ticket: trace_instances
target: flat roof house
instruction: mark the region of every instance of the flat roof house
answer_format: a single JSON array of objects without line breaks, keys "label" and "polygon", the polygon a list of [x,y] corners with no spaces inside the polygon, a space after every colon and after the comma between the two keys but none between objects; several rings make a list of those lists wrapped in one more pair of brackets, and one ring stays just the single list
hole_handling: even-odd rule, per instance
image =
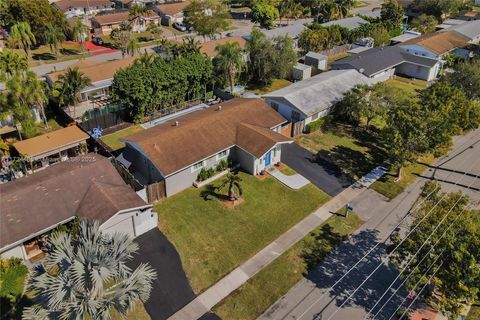
[{"label": "flat roof house", "polygon": [[307,124],[320,118],[326,115],[330,112],[332,106],[343,98],[344,94],[357,85],[362,84],[371,84],[372,80],[355,70],[334,70],[325,72],[304,80],[296,82],[282,89],[264,95],[263,97],[271,107],[292,123],[292,137],[302,133]]},{"label": "flat roof house", "polygon": [[164,3],[151,7],[161,18],[161,23],[164,25],[171,25],[174,23],[182,23],[184,18],[184,14],[183,12],[186,7],[190,4],[190,1],[177,1],[175,2],[172,1]]},{"label": "flat roof house", "polygon": [[[126,21],[130,21],[129,14],[128,10],[127,11],[119,12],[108,14],[99,15],[92,18],[91,23],[94,30],[95,34],[100,35],[110,35],[113,29],[120,28],[122,22]],[[142,32],[147,30],[148,25],[152,22],[157,25],[161,24],[160,23],[160,18],[157,13],[153,12],[137,18],[131,21],[132,32]]]},{"label": "flat roof house", "polygon": [[76,215],[80,218],[100,221],[101,229],[107,232],[123,232],[135,237],[157,226],[157,214],[152,211],[151,205],[146,203],[126,184],[109,159],[97,154],[88,154],[76,158],[71,161],[63,162],[35,174],[0,185],[0,204],[2,209],[0,213],[0,254],[4,257],[17,257],[34,262],[45,254],[42,250],[42,236],[48,234],[53,229],[74,219]]},{"label": "flat roof house", "polygon": [[14,143],[13,146],[18,152],[28,163],[26,164],[29,171],[34,172],[45,168],[54,163],[61,161],[65,161],[80,154],[85,153],[87,149],[86,140],[90,138],[89,135],[74,125],[31,138]]},{"label": "flat roof house", "polygon": [[357,16],[352,16],[354,17],[343,18],[345,19],[334,20],[324,23],[321,24],[321,26],[326,27],[337,25],[348,29],[349,30],[353,30],[365,24],[369,24],[369,22],[362,18]]},{"label": "flat roof house", "polygon": [[[84,60],[78,62],[70,66],[70,68],[78,67],[79,71],[81,72],[91,80],[91,84],[83,89],[80,93],[80,103],[74,108],[66,108],[65,112],[67,112],[72,118],[81,119],[83,114],[87,111],[96,108],[101,108],[110,102],[110,89],[115,73],[120,69],[125,68],[132,64],[136,58],[134,57],[127,57],[127,58],[116,60],[100,62]],[[47,83],[52,87],[61,75],[65,74],[66,70],[50,73],[46,75]]]},{"label": "flat roof house", "polygon": [[331,66],[334,70],[349,69],[355,69],[376,82],[384,81],[390,78],[395,74],[401,74],[420,79],[430,81],[436,78],[441,68],[441,62],[437,59],[412,54],[408,52],[400,46],[391,46],[380,48],[373,48],[340,60],[335,61]]},{"label": "flat roof house", "polygon": [[81,17],[85,15],[95,15],[101,12],[110,11],[114,10],[114,6],[112,1],[108,0],[60,0],[51,4],[56,7],[68,18],[77,17]]},{"label": "flat roof house", "polygon": [[130,164],[129,169],[140,182],[146,185],[157,183],[163,184],[164,195],[168,197],[189,187],[196,181],[198,174],[202,168],[214,168],[223,159],[233,159],[246,171],[254,175],[258,174],[262,171],[280,161],[281,151],[281,145],[293,141],[280,134],[281,127],[286,121],[283,117],[272,109],[261,99],[236,98],[217,105],[181,116],[141,132],[125,137],[126,148],[122,155]]}]

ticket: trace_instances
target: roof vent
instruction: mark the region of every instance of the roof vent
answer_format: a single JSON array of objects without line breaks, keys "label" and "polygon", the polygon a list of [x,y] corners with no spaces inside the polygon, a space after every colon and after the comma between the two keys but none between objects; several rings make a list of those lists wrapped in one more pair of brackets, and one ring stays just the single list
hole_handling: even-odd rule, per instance
[{"label": "roof vent", "polygon": [[222,109],[222,107],[220,104],[217,109],[219,111],[223,110]]},{"label": "roof vent", "polygon": [[180,121],[175,121],[175,126],[178,127],[180,123],[178,122]]},{"label": "roof vent", "polygon": [[365,69],[364,68],[360,68],[359,71],[360,73],[364,73],[365,71]]}]

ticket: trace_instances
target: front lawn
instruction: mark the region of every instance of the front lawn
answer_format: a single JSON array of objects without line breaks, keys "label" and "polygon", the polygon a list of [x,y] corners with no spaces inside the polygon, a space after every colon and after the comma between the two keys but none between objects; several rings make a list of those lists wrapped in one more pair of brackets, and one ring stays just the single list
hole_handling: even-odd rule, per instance
[{"label": "front lawn", "polygon": [[[75,59],[78,59],[89,56],[91,55],[87,52],[81,52],[81,46],[78,44],[64,42],[59,49],[60,53],[57,57],[50,50],[49,46],[45,45],[40,46],[30,52],[31,56],[31,60],[32,64],[35,64],[35,61],[42,61],[46,63],[53,63]],[[20,49],[9,49],[19,55],[25,56],[25,52]]]},{"label": "front lawn", "polygon": [[[249,258],[255,254],[328,200],[330,197],[314,186],[310,184],[299,190],[291,190],[270,176],[261,181],[255,177],[240,171],[244,202],[233,209],[228,209],[215,198],[206,201],[201,195],[207,188],[197,189],[192,187],[178,194],[166,199],[154,207],[159,215],[159,224],[161,230],[175,246],[181,257],[185,271],[195,292],[199,293],[212,285]],[[219,185],[223,179],[219,179],[213,185]]]},{"label": "front lawn", "polygon": [[247,91],[253,93],[260,95],[266,94],[283,88],[292,84],[292,82],[288,80],[282,79],[274,79],[270,85],[261,87],[263,86],[252,85],[247,88]]},{"label": "front lawn", "polygon": [[475,302],[477,303],[472,304],[471,308],[465,320],[476,320],[480,319],[480,301]]},{"label": "front lawn", "polygon": [[384,82],[387,85],[405,92],[406,93],[410,95],[415,95],[417,94],[417,90],[421,90],[426,88],[427,86],[427,82],[423,80],[415,79],[408,78],[399,76],[395,76],[395,78],[391,79],[388,80]]},{"label": "front lawn", "polygon": [[347,219],[337,214],[331,217],[309,235],[292,247],[233,293],[212,310],[223,319],[236,320],[242,320],[255,319],[280,298],[287,293],[290,288],[297,283],[308,270],[310,266],[316,265],[342,242],[347,235],[351,234],[363,224],[359,217],[352,212]]},{"label": "front lawn", "polygon": [[137,132],[144,130],[141,126],[137,125],[133,125],[129,127],[107,135],[101,137],[100,139],[106,144],[114,151],[121,149],[125,147],[125,144],[120,139]]},{"label": "front lawn", "polygon": [[280,169],[280,172],[288,176],[291,176],[297,174],[297,172],[293,169],[290,167],[286,165],[282,165],[284,166]]}]

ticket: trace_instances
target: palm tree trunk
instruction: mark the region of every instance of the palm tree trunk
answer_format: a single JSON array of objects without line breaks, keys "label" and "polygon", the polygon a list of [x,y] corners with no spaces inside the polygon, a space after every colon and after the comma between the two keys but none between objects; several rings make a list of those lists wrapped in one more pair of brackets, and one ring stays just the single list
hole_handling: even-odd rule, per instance
[{"label": "palm tree trunk", "polygon": [[229,72],[229,77],[230,91],[231,89],[230,93],[233,97],[234,93],[234,74],[233,72]]},{"label": "palm tree trunk", "polygon": [[395,180],[396,182],[401,180],[402,179],[403,167],[404,166],[400,166],[398,167],[397,176]]},{"label": "palm tree trunk", "polygon": [[42,115],[43,121],[44,119],[45,128],[48,129],[48,123],[46,118],[44,104],[42,103],[40,103],[40,110]]}]

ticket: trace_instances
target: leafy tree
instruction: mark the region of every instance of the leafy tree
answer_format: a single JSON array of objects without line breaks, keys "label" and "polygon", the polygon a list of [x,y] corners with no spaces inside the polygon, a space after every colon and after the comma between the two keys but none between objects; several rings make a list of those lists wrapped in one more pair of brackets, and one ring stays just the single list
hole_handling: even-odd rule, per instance
[{"label": "leafy tree", "polygon": [[228,7],[219,0],[194,0],[184,9],[185,23],[189,26],[193,26],[199,35],[213,39],[219,32],[227,30],[229,23],[230,14],[228,11]]},{"label": "leafy tree", "polygon": [[438,23],[437,19],[433,16],[424,14],[421,15],[416,17],[412,19],[411,24],[414,29],[419,32],[423,33],[427,33],[434,32]]},{"label": "leafy tree", "polygon": [[447,76],[448,81],[454,86],[458,88],[462,89],[469,99],[473,99],[480,100],[480,59],[477,59],[469,61],[462,62],[454,66],[454,73],[449,73]]},{"label": "leafy tree", "polygon": [[275,60],[271,58],[276,56],[275,48],[272,41],[265,36],[260,30],[254,29],[251,34],[251,38],[246,47],[249,58],[247,65],[248,69],[248,73],[250,77],[250,81],[257,84],[266,85],[271,83],[276,73],[276,69]]},{"label": "leafy tree", "polygon": [[131,20],[135,20],[141,17],[146,16],[151,14],[153,12],[146,6],[135,3],[129,7],[129,19]]},{"label": "leafy tree", "polygon": [[390,21],[397,27],[401,25],[403,21],[404,14],[404,10],[402,5],[396,0],[387,0],[389,1],[385,1],[382,5],[381,14],[381,19]]},{"label": "leafy tree", "polygon": [[[128,43],[126,49],[126,53],[130,55],[130,56],[134,56],[135,54],[140,52],[140,47],[138,43],[137,39],[132,37]],[[122,55],[124,54],[122,50]]]},{"label": "leafy tree", "polygon": [[129,54],[133,55],[139,48],[138,43],[133,37],[131,32],[126,30],[119,30],[111,34],[111,36],[114,41],[116,47],[120,50],[122,54],[122,58],[126,57],[124,56],[128,54]]},{"label": "leafy tree", "polygon": [[235,93],[234,92],[234,88],[235,80],[239,73],[242,69],[244,64],[242,50],[237,42],[233,42],[231,43],[227,43],[216,47],[217,56],[213,60],[213,64],[216,71],[221,74],[224,74],[229,84],[231,94]]},{"label": "leafy tree", "polygon": [[354,4],[354,0],[327,0],[319,2],[318,8],[318,14],[320,18],[324,21],[328,21],[340,19],[347,17]]},{"label": "leafy tree", "polygon": [[[222,183],[217,188],[217,190],[221,190],[226,187],[227,187],[228,191],[228,197],[230,201],[233,201],[237,199],[239,198],[237,197],[242,195],[243,191],[240,183],[241,183],[242,179],[236,174],[238,173],[231,174],[233,173],[228,173],[227,176]],[[238,196],[235,192],[235,188],[238,192]]]},{"label": "leafy tree", "polygon": [[52,24],[61,30],[65,30],[66,26],[66,19],[63,13],[54,6],[50,4],[48,0],[8,0],[6,1],[0,1],[0,20],[2,25],[9,29],[15,24],[19,22],[28,22],[34,35],[36,40],[40,44],[46,43],[44,37],[48,24]]},{"label": "leafy tree", "polygon": [[415,0],[410,4],[409,8],[427,15],[434,15],[437,19],[442,20],[447,17],[452,16],[456,14],[463,8],[465,4],[465,0]]},{"label": "leafy tree", "polygon": [[126,265],[138,249],[138,245],[125,234],[119,233],[112,235],[100,231],[99,222],[94,223],[83,221],[80,227],[80,232],[77,239],[73,239],[69,233],[59,232],[52,234],[48,242],[51,247],[51,253],[45,257],[46,268],[35,268],[29,278],[27,286],[29,291],[35,294],[34,305],[25,309],[23,316],[26,319],[111,319],[111,314],[113,310],[124,316],[132,309],[137,301],[144,301],[148,300],[152,287],[152,282],[156,277],[156,272],[147,264],[142,264],[133,271]]},{"label": "leafy tree", "polygon": [[332,46],[330,40],[328,30],[324,28],[320,28],[315,30],[309,29],[304,30],[300,35],[298,41],[298,46],[306,52],[310,51],[319,52],[323,50]]},{"label": "leafy tree", "polygon": [[22,75],[28,68],[28,64],[26,58],[7,50],[3,50],[5,51],[0,52],[0,81],[6,81],[6,79],[10,78],[17,75]]},{"label": "leafy tree", "polygon": [[294,49],[294,40],[288,35],[280,36],[273,39],[274,47],[277,54],[271,58],[275,60],[276,70],[275,77],[282,79],[288,78],[291,74],[294,66],[297,62],[297,55]]},{"label": "leafy tree", "polygon": [[[408,231],[412,233],[400,246],[401,235],[392,236],[392,246],[399,246],[390,260],[399,268],[405,269],[403,276],[406,281],[406,288],[412,290],[417,282],[419,287],[423,286],[429,278],[434,275],[432,283],[423,295],[427,302],[432,302],[451,319],[456,319],[463,308],[464,303],[472,303],[477,299],[480,292],[480,233],[480,217],[478,213],[468,207],[469,200],[463,193],[442,193],[439,185],[434,182],[428,182],[422,190],[423,202],[422,206],[413,212],[413,219]],[[405,277],[411,273],[413,274],[407,279]]]},{"label": "leafy tree", "polygon": [[82,89],[91,84],[91,80],[80,71],[79,72],[78,67],[72,68],[68,68],[64,74],[60,75],[58,80],[55,86],[54,96],[58,97],[59,106],[68,106],[69,110],[72,105],[73,107],[73,117],[76,118],[76,105],[79,101],[79,96]]},{"label": "leafy tree", "polygon": [[135,63],[139,63],[144,65],[147,66],[153,63],[157,56],[155,53],[149,53],[145,52],[145,53],[140,55],[140,57],[135,60]]},{"label": "leafy tree", "polygon": [[275,22],[280,16],[279,10],[274,6],[266,2],[256,2],[252,7],[252,13],[251,17],[253,22],[258,23],[265,28],[270,29],[275,28]]},{"label": "leafy tree", "polygon": [[25,51],[28,60],[30,56],[30,48],[36,44],[36,39],[34,35],[31,30],[30,25],[26,22],[20,22],[11,27],[11,32],[9,38],[10,45],[13,47],[18,47]]},{"label": "leafy tree", "polygon": [[85,42],[88,38],[88,36],[89,28],[85,25],[83,23],[80,19],[77,19],[74,24],[72,28],[72,32],[74,40],[78,42],[80,42],[82,50],[84,51],[85,49]]},{"label": "leafy tree", "polygon": [[351,42],[353,42],[360,38],[369,37],[374,38],[374,45],[378,47],[384,46],[390,44],[390,35],[388,30],[383,23],[374,23],[370,24],[365,24],[351,31],[349,36]]},{"label": "leafy tree", "polygon": [[43,36],[45,40],[45,42],[49,45],[50,49],[50,50],[54,55],[58,56],[59,48],[58,48],[60,43],[61,44],[65,39],[65,35],[63,31],[56,26],[50,23],[46,25],[46,29],[44,34]]}]

